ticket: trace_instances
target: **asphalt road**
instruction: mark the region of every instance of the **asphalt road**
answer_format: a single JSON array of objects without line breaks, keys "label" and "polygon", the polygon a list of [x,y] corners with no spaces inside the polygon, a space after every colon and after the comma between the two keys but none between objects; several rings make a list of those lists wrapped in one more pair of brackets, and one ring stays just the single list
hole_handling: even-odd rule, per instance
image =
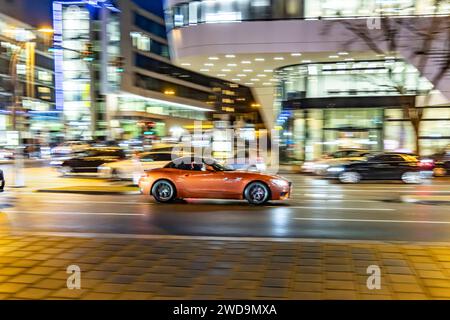
[{"label": "asphalt road", "polygon": [[131,238],[135,235],[170,235],[224,237],[305,238],[360,240],[443,241],[450,241],[450,206],[442,205],[428,205],[404,203],[398,201],[402,195],[450,194],[450,179],[435,179],[431,182],[423,185],[407,185],[400,183],[366,183],[355,185],[343,185],[309,176],[289,174],[285,176],[292,180],[294,185],[293,199],[283,202],[274,202],[262,207],[251,206],[242,201],[200,200],[188,200],[182,203],[166,204],[155,203],[150,197],[141,195],[99,195],[36,193],[29,190],[10,190],[0,195],[0,228],[5,228],[30,232],[59,232],[109,234],[124,235]]}]

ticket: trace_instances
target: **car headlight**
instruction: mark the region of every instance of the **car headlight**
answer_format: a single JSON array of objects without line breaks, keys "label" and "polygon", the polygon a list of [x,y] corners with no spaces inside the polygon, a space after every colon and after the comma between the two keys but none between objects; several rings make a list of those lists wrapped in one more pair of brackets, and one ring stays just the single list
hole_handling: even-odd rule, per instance
[{"label": "car headlight", "polygon": [[287,187],[289,185],[288,181],[281,179],[274,179],[273,178],[272,183],[280,187]]},{"label": "car headlight", "polygon": [[345,170],[345,168],[343,167],[331,167],[327,169],[327,172],[341,172]]}]

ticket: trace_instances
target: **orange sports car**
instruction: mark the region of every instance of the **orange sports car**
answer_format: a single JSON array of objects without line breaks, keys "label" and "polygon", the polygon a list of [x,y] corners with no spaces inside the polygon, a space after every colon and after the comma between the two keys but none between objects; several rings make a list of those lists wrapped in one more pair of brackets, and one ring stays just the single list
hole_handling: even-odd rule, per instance
[{"label": "orange sports car", "polygon": [[164,168],[149,170],[140,178],[139,185],[142,194],[151,195],[159,202],[169,202],[175,199],[189,198],[246,199],[250,204],[260,205],[265,203],[269,200],[283,200],[289,198],[291,191],[291,182],[279,176],[269,175],[252,172],[236,171],[218,163],[215,159],[208,158],[183,157],[174,160],[166,165]]}]

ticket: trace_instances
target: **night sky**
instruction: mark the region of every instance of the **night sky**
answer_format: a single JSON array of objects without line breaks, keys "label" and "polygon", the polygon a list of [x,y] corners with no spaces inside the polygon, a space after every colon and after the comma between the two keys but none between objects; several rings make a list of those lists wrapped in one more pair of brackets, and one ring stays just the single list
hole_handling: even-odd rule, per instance
[{"label": "night sky", "polygon": [[[16,18],[34,26],[50,26],[52,23],[52,19],[51,6],[52,0],[15,0],[18,1],[24,1],[26,4],[27,10],[20,14],[24,16],[16,16]],[[163,0],[131,0],[145,9],[153,12],[158,15],[163,16],[163,6],[162,4]],[[67,0],[72,1],[74,0]]]}]

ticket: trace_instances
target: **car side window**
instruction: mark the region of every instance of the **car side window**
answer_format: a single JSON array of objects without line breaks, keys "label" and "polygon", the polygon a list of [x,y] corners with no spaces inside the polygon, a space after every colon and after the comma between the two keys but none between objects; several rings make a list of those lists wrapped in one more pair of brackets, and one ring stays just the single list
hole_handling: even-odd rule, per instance
[{"label": "car side window", "polygon": [[403,161],[403,158],[397,155],[381,155],[379,156],[375,156],[373,160],[377,161],[388,162],[396,162]]},{"label": "car side window", "polygon": [[167,153],[168,154],[164,153],[160,154],[154,154],[152,155],[152,159],[155,161],[168,161],[172,160],[172,158],[171,154]]}]

